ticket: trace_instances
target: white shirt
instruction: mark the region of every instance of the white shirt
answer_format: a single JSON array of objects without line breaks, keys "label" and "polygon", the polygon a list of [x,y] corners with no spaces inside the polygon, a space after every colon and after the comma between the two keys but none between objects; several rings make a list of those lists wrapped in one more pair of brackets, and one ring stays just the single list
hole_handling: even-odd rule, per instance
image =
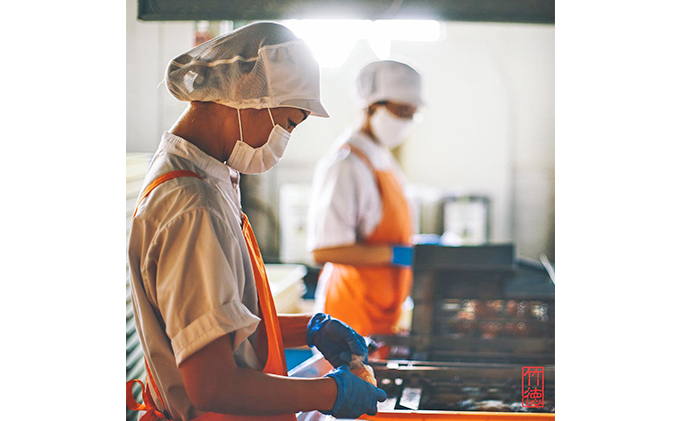
[{"label": "white shirt", "polygon": [[335,142],[331,153],[321,159],[315,168],[308,222],[308,236],[307,247],[309,251],[317,249],[355,244],[360,243],[374,231],[382,218],[382,202],[375,177],[372,171],[361,158],[340,147],[345,141],[362,150],[376,170],[392,170],[403,187],[406,180],[400,167],[389,150],[358,131],[347,131]]},{"label": "white shirt", "polygon": [[[189,420],[201,414],[190,403],[183,385],[178,366],[191,355],[225,334],[234,333],[234,356],[238,366],[262,369],[254,350],[257,338],[255,332],[260,319],[255,282],[247,247],[241,231],[239,173],[206,154],[194,145],[179,137],[165,132],[145,178],[145,186],[158,177],[174,170],[192,170],[203,178],[180,177],[162,183],[143,200],[132,223],[128,249],[132,294],[137,330],[153,376],[173,420]],[[156,403],[161,404],[152,390]]]}]

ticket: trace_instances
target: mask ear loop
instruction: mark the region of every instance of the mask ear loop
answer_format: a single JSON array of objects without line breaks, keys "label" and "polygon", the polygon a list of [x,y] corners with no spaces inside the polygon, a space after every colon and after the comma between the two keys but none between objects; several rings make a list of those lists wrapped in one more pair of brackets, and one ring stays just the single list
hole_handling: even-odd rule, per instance
[{"label": "mask ear loop", "polygon": [[271,110],[270,108],[266,108],[268,109],[271,121],[272,121],[273,127],[276,127],[276,125],[273,119],[272,112],[271,114]]},{"label": "mask ear loop", "polygon": [[240,139],[238,140],[243,141],[242,128],[241,122],[240,109],[237,108],[238,120],[239,125]]}]

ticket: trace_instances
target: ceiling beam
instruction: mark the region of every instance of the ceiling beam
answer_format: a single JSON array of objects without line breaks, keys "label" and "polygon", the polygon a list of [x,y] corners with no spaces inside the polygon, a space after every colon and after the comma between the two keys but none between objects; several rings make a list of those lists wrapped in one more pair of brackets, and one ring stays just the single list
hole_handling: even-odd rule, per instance
[{"label": "ceiling beam", "polygon": [[320,19],[430,19],[444,21],[494,22],[555,24],[555,0],[364,0],[138,0],[138,19],[146,21],[208,20],[247,20]]}]

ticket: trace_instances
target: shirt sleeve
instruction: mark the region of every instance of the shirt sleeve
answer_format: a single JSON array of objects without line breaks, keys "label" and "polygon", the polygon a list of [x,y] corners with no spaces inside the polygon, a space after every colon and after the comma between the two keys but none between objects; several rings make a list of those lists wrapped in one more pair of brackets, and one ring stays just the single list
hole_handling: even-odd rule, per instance
[{"label": "shirt sleeve", "polygon": [[242,302],[243,287],[246,277],[243,260],[237,239],[225,222],[207,209],[194,209],[181,215],[166,225],[160,232],[156,241],[155,259],[157,303],[178,365],[188,357],[221,336],[234,333],[234,350],[255,331],[260,320]]},{"label": "shirt sleeve", "polygon": [[356,244],[369,232],[373,230],[381,218],[381,202],[373,174],[356,156],[348,155],[334,160],[317,168],[313,183],[308,224],[308,250]]}]

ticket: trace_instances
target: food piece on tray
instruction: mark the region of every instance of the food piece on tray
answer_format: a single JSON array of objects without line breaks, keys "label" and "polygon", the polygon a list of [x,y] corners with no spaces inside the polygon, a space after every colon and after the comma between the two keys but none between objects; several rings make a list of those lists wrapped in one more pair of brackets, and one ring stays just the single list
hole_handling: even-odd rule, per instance
[{"label": "food piece on tray", "polygon": [[349,366],[351,372],[358,377],[376,386],[377,386],[377,382],[375,378],[374,372],[371,366],[364,364],[361,359],[358,355],[353,355]]}]

